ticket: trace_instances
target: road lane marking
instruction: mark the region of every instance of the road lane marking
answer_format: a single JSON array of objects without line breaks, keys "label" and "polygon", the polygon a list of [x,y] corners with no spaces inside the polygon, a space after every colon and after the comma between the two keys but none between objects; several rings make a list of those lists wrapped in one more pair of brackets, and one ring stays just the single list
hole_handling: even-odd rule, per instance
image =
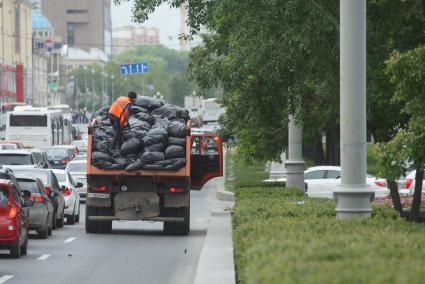
[{"label": "road lane marking", "polygon": [[78,238],[75,237],[71,237],[67,239],[63,242],[65,243],[69,243],[75,240],[76,239]]},{"label": "road lane marking", "polygon": [[43,261],[48,259],[51,255],[49,254],[45,254],[43,255],[36,259],[41,260]]},{"label": "road lane marking", "polygon": [[0,277],[0,284],[2,284],[11,279],[15,276],[13,275],[3,275],[5,276]]}]

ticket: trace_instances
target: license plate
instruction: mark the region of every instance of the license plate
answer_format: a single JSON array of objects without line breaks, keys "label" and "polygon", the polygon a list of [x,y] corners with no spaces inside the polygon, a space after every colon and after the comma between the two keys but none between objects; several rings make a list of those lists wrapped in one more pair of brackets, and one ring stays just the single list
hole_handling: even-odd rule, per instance
[{"label": "license plate", "polygon": [[87,197],[92,198],[103,198],[105,199],[110,197],[110,194],[106,193],[89,193],[88,192]]}]

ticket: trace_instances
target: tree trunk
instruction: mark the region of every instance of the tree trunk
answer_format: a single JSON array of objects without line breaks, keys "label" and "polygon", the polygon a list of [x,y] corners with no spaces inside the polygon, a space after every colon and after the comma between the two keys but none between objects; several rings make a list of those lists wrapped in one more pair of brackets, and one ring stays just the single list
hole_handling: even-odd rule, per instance
[{"label": "tree trunk", "polygon": [[306,158],[314,162],[315,165],[323,165],[325,161],[323,147],[321,140],[321,136],[319,136],[319,137],[309,144],[304,144],[303,147],[303,153]]},{"label": "tree trunk", "polygon": [[399,213],[401,217],[404,217],[402,205],[400,199],[400,197],[397,184],[395,180],[387,180],[387,183],[390,190],[390,193],[394,208]]},{"label": "tree trunk", "polygon": [[340,164],[340,133],[339,126],[337,125],[326,131],[326,164],[339,166]]},{"label": "tree trunk", "polygon": [[423,171],[423,167],[418,167],[416,168],[415,181],[415,186],[412,204],[411,211],[411,219],[415,221],[419,221],[420,219],[420,207],[421,203],[422,187],[423,178],[424,174]]}]

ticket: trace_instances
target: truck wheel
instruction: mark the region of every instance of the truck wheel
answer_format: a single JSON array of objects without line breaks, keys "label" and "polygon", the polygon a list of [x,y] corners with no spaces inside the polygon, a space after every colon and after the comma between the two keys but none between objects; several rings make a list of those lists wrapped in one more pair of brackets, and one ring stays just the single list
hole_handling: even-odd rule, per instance
[{"label": "truck wheel", "polygon": [[[98,232],[106,234],[111,233],[112,229],[112,221],[100,221],[102,222],[98,222]],[[99,216],[112,216],[112,211],[110,207],[106,208],[102,207],[103,208],[99,208]]]},{"label": "truck wheel", "polygon": [[98,208],[94,207],[91,207],[87,206],[86,208],[85,221],[85,225],[86,233],[95,233],[97,232],[98,222],[96,221],[89,221],[89,217],[92,216],[98,216]]},{"label": "truck wheel", "polygon": [[164,222],[163,231],[165,234],[170,235],[186,235],[189,233],[190,229],[190,205],[189,207],[171,208],[164,208],[165,214],[165,216],[170,217],[182,217],[184,218],[184,222]]}]

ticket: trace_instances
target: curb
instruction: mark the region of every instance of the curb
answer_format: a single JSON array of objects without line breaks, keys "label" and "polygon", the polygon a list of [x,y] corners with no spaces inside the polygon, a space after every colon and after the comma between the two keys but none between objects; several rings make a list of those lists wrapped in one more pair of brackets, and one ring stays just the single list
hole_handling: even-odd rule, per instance
[{"label": "curb", "polygon": [[218,188],[216,192],[216,197],[218,200],[225,201],[235,201],[235,197],[233,192],[226,191],[225,189]]},{"label": "curb", "polygon": [[231,214],[230,212],[222,211],[212,211],[211,215],[211,219],[200,257],[195,277],[194,284],[236,284],[236,279],[234,261],[232,237]]}]

